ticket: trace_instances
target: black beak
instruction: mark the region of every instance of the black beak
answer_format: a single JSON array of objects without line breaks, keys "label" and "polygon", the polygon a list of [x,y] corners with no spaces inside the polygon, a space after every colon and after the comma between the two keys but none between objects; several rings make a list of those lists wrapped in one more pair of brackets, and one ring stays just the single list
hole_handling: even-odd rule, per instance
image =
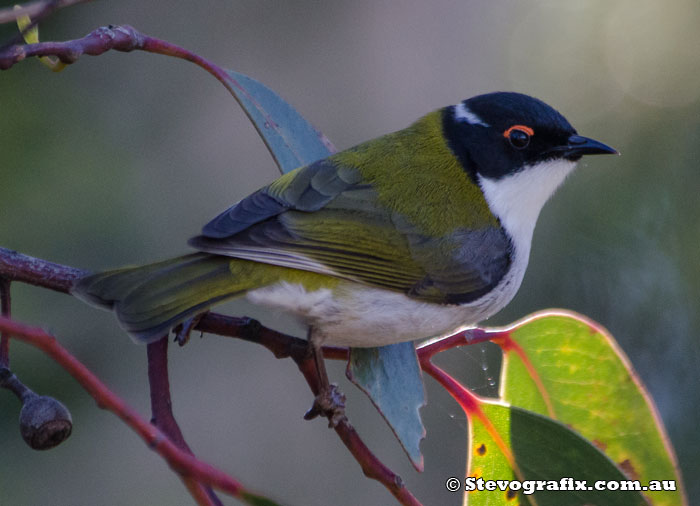
[{"label": "black beak", "polygon": [[619,152],[613,148],[593,139],[577,135],[571,135],[568,139],[566,145],[558,147],[553,150],[561,154],[563,157],[571,159],[579,159],[582,155],[599,154],[619,154]]}]

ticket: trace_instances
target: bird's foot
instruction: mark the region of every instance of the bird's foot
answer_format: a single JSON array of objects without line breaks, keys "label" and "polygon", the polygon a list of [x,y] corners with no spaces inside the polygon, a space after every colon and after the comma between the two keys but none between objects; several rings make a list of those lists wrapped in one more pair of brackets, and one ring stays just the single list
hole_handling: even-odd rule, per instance
[{"label": "bird's foot", "polygon": [[184,346],[189,341],[191,333],[202,318],[209,311],[203,311],[205,312],[199,313],[188,319],[183,322],[182,324],[175,327],[175,335],[174,342],[177,342],[180,347]]},{"label": "bird's foot", "polygon": [[346,397],[338,388],[337,384],[330,384],[326,389],[322,389],[316,397],[312,406],[304,416],[304,419],[309,420],[313,419],[319,416],[323,416],[329,419],[329,428],[334,428],[342,421],[346,419],[345,412],[345,403]]}]

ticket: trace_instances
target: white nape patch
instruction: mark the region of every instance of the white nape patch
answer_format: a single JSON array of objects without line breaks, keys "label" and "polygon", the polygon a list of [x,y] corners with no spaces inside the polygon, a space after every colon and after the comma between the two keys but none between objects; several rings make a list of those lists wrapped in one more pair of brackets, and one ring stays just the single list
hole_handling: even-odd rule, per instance
[{"label": "white nape patch", "polygon": [[562,159],[558,159],[527,166],[518,172],[507,176],[499,180],[491,179],[480,176],[480,184],[491,210],[500,220],[503,226],[511,236],[516,252],[516,260],[524,255],[526,267],[533,232],[539,213],[544,205],[575,167],[577,163]]},{"label": "white nape patch", "polygon": [[455,106],[455,111],[454,116],[455,120],[460,121],[466,122],[473,125],[480,125],[485,127],[489,127],[490,125],[484,122],[479,116],[474,113],[462,102]]}]

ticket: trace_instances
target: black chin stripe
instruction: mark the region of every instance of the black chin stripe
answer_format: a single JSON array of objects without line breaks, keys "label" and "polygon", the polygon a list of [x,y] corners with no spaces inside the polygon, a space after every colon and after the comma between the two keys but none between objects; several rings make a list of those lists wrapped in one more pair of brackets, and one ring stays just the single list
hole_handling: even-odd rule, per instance
[{"label": "black chin stripe", "polygon": [[455,121],[455,106],[444,107],[442,114],[442,122],[443,134],[447,141],[448,146],[460,163],[463,169],[473,183],[479,185],[476,172],[476,165],[465,146],[464,140],[468,135],[468,129],[475,127],[466,122],[461,122]]}]

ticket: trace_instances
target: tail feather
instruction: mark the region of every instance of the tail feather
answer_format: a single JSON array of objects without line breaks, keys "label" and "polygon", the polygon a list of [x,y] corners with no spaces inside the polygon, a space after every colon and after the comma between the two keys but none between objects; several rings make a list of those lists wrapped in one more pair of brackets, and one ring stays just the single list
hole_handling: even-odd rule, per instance
[{"label": "tail feather", "polygon": [[107,309],[114,309],[122,327],[139,342],[151,342],[168,333],[171,328],[218,302],[240,295],[251,287],[231,272],[230,264],[237,261],[225,257],[201,253],[197,253],[145,266],[120,269],[83,277],[73,288],[72,293],[90,304]]}]

